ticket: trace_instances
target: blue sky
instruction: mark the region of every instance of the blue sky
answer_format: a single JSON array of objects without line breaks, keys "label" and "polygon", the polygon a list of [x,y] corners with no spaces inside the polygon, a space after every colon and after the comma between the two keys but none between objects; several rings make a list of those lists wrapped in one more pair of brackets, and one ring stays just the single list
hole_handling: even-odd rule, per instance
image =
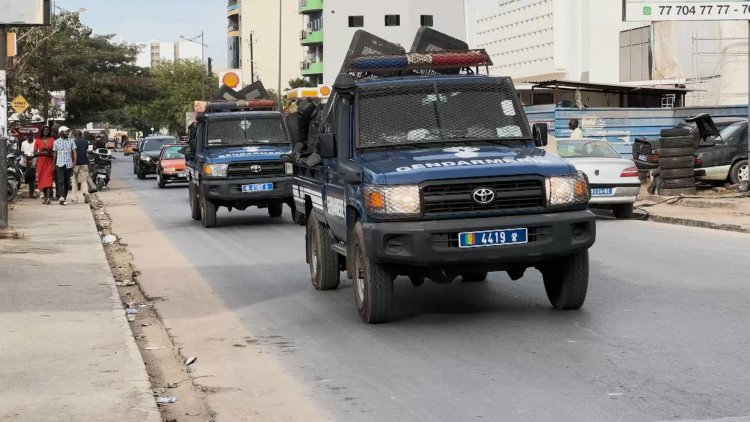
[{"label": "blue sky", "polygon": [[98,34],[116,34],[129,42],[148,41],[174,42],[179,40],[180,35],[191,37],[205,31],[205,42],[209,46],[206,51],[207,57],[212,57],[216,67],[225,66],[227,57],[226,16],[227,0],[55,0],[57,6],[73,12],[81,8],[87,9],[82,15],[82,21]]}]

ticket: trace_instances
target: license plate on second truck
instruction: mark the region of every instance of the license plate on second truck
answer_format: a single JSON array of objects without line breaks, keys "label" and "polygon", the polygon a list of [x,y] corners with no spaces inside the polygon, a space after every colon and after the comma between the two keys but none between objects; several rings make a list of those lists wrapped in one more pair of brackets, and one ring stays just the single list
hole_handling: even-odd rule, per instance
[{"label": "license plate on second truck", "polygon": [[262,184],[254,184],[242,185],[241,188],[242,192],[252,192],[269,191],[273,190],[273,183],[264,183]]},{"label": "license plate on second truck", "polygon": [[465,232],[459,233],[459,248],[473,248],[528,243],[528,231],[525,227],[521,229],[494,230],[475,232]]}]

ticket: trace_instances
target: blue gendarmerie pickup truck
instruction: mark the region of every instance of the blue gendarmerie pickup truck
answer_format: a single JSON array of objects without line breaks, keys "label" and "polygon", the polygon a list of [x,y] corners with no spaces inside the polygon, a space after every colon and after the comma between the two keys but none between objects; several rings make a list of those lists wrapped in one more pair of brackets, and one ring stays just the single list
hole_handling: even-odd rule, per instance
[{"label": "blue gendarmerie pickup truck", "polygon": [[205,112],[198,114],[189,134],[188,144],[185,149],[189,181],[189,195],[192,219],[201,221],[206,229],[217,225],[217,208],[222,207],[244,210],[252,205],[267,209],[271,217],[280,217],[285,203],[292,207],[292,166],[281,161],[282,155],[288,154],[291,149],[289,134],[281,114],[274,110],[275,102],[267,100],[221,101],[208,103]]},{"label": "blue gendarmerie pickup truck", "polygon": [[291,157],[294,163],[293,196],[301,223],[306,221],[306,251],[313,286],[321,291],[338,288],[341,270],[353,281],[356,305],[361,319],[369,324],[386,320],[392,303],[393,281],[402,274],[419,286],[427,279],[446,284],[459,277],[466,282],[483,282],[491,271],[505,271],[513,281],[521,278],[528,267],[540,269],[549,300],[555,309],[579,309],[585,301],[589,277],[588,250],[595,242],[595,217],[588,209],[590,194],[586,177],[567,162],[539,148],[547,144],[546,126],[530,127],[510,78],[479,75],[479,69],[492,63],[484,50],[434,51],[428,52],[376,54],[348,56],[343,72],[336,80],[330,101],[322,108],[303,103],[298,113],[300,137]]}]

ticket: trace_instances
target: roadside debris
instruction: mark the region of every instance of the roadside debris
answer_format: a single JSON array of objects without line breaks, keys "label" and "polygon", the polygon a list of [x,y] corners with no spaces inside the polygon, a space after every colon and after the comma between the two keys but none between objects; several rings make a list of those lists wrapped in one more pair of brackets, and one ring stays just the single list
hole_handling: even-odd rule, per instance
[{"label": "roadside debris", "polygon": [[161,405],[166,404],[171,404],[176,402],[177,401],[177,397],[171,396],[169,397],[159,397],[156,399],[156,403]]},{"label": "roadside debris", "polygon": [[134,314],[127,314],[127,317],[126,317],[129,322],[134,322],[136,318]]},{"label": "roadside debris", "polygon": [[193,356],[186,358],[185,365],[188,366],[189,366],[193,364],[197,361],[197,357]]},{"label": "roadside debris", "polygon": [[109,234],[102,237],[102,242],[107,245],[111,245],[117,242],[117,237],[114,235]]}]

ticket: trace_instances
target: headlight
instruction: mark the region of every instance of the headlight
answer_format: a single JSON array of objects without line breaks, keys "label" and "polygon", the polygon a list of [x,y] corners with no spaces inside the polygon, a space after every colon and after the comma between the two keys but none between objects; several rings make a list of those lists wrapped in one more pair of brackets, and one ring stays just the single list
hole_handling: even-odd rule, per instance
[{"label": "headlight", "polygon": [[392,218],[415,217],[420,215],[421,209],[421,205],[419,187],[415,185],[367,185],[363,187],[363,193],[364,201],[368,214],[377,218]]},{"label": "headlight", "polygon": [[291,163],[285,163],[285,174],[288,175],[293,175],[293,164]]},{"label": "headlight", "polygon": [[587,178],[580,170],[577,174],[565,176],[560,176],[550,177],[546,179],[547,202],[548,206],[553,207],[582,204],[587,203],[590,199],[590,192]]},{"label": "headlight", "polygon": [[227,177],[227,172],[228,164],[215,164],[211,165],[207,164],[203,168],[203,172],[205,176],[216,177]]},{"label": "headlight", "polygon": [[141,160],[144,161],[150,162],[152,160],[151,157],[146,154],[141,154],[140,157]]}]

